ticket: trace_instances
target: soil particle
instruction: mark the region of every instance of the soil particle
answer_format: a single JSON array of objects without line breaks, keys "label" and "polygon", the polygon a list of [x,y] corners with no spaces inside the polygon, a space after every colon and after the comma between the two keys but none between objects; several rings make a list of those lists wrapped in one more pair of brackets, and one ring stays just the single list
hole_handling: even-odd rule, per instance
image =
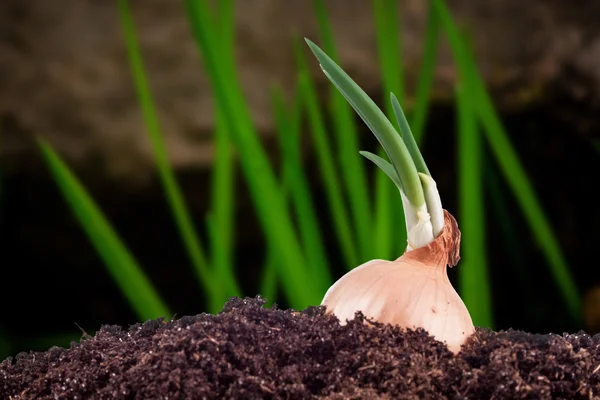
[{"label": "soil particle", "polygon": [[417,399],[591,399],[600,396],[600,336],[591,337],[587,334],[537,335],[516,331],[495,332],[479,329],[456,357],[423,330],[406,330],[367,321],[360,313],[346,325],[341,326],[336,318],[325,314],[322,307],[312,307],[301,312],[264,307],[265,300],[259,298],[230,299],[218,315],[201,314],[168,321],[157,320],[135,325],[126,330],[116,326],[104,326],[94,336],[72,344],[69,349],[54,348],[42,353],[22,353],[0,363],[0,399],[191,399],[216,398],[261,399],[279,398],[294,399],[323,398],[337,399],[362,398]]}]

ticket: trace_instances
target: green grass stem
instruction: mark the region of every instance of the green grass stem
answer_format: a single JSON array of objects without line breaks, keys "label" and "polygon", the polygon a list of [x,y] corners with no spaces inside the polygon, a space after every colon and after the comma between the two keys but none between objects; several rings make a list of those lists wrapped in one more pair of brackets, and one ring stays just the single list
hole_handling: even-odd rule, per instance
[{"label": "green grass stem", "polygon": [[[224,290],[224,297],[243,296],[235,275],[234,217],[235,209],[234,203],[235,181],[235,163],[232,145],[224,111],[216,104],[216,119],[214,139],[215,147],[215,158],[213,164],[211,191],[211,211],[214,228],[209,230],[210,236],[210,249],[212,268],[215,274],[215,279],[223,284]],[[233,0],[220,0],[216,5],[216,19],[221,36],[221,57],[233,60],[233,56],[235,25],[234,13],[235,9]]]},{"label": "green grass stem", "polygon": [[340,178],[334,162],[332,146],[327,135],[323,114],[319,106],[318,97],[304,54],[300,46],[296,44],[295,49],[298,77],[298,85],[299,95],[302,100],[303,108],[306,112],[321,172],[329,209],[332,217],[336,235],[340,245],[343,258],[347,269],[352,269],[359,264],[359,257],[356,246],[356,241],[351,224],[348,209],[344,201],[344,194]]},{"label": "green grass stem", "polygon": [[279,275],[291,307],[300,308],[320,303],[321,294],[310,285],[310,279],[304,255],[301,248],[276,177],[254,126],[235,71],[235,66],[226,59],[220,59],[218,50],[219,42],[218,33],[209,17],[210,14],[206,0],[185,0],[186,9],[197,44],[218,105],[222,109],[229,124],[229,131],[239,153],[242,166],[254,205],[268,241],[277,249]]},{"label": "green grass stem", "polygon": [[[396,0],[373,0],[373,10],[377,41],[378,52],[382,78],[384,93],[394,93],[399,98],[401,102],[405,101],[405,96],[402,46],[400,42],[400,27],[398,3]],[[393,110],[385,94],[382,100],[387,114],[390,120],[392,120]]]},{"label": "green grass stem", "polygon": [[336,63],[315,44],[311,40],[305,39],[320,63],[325,74],[344,96],[377,138],[386,152],[400,179],[404,193],[412,204],[417,207],[425,203],[423,191],[417,170],[408,150],[400,136],[391,123],[373,101]]},{"label": "green grass stem", "polygon": [[161,182],[177,227],[187,253],[195,268],[196,275],[206,292],[206,298],[210,312],[216,312],[220,310],[225,299],[224,291],[220,283],[215,281],[208,267],[205,255],[193,225],[191,216],[187,208],[181,191],[170,166],[154,103],[145,71],[141,54],[135,33],[134,25],[127,0],[118,0],[119,14],[124,35],[131,69],[144,120],[146,125],[154,153]]},{"label": "green grass stem", "polygon": [[163,317],[171,317],[171,313],[129,251],[82,185],[52,148],[44,140],[39,141],[40,146],[45,160],[63,196],[67,201],[98,254],[106,266],[108,271],[126,299],[141,321]]},{"label": "green grass stem", "polygon": [[477,124],[477,117],[474,111],[474,106],[471,102],[469,76],[460,76],[460,82],[456,88],[458,148],[459,214],[462,234],[461,261],[458,272],[459,282],[459,290],[464,301],[476,326],[493,328],[493,312],[491,300],[491,290],[487,265],[486,246],[485,202],[483,188],[483,177],[482,140]]},{"label": "green grass stem", "polygon": [[392,104],[393,112],[396,118],[400,131],[404,143],[413,161],[418,172],[431,176],[431,175],[417,144],[402,108],[398,100],[392,92],[390,98],[390,103]]},{"label": "green grass stem", "polygon": [[[337,145],[337,154],[341,167],[342,177],[346,190],[359,248],[361,261],[366,261],[373,258],[372,219],[369,195],[365,188],[369,187],[364,166],[357,154],[360,149],[360,145],[356,120],[347,102],[335,89],[331,87],[330,94],[330,109]],[[321,38],[326,52],[331,55],[332,59],[337,60],[337,53],[332,31],[327,14],[325,5],[323,0],[314,0],[313,3]]]},{"label": "green grass stem", "polygon": [[[399,39],[401,29],[398,14],[398,3],[394,0],[373,0],[373,14],[374,18],[383,89],[384,95],[382,101],[385,106],[386,113],[389,119],[393,122],[393,110],[386,93],[394,92],[403,100],[405,96],[402,46]],[[407,236],[404,226],[404,212],[396,186],[385,177],[387,176],[376,171],[375,178],[375,185],[374,216],[376,257],[386,259],[395,258],[405,250],[399,246],[406,246]],[[381,149],[379,157],[384,157],[385,152]],[[396,249],[401,250],[398,254]]]},{"label": "green grass stem", "polygon": [[211,195],[211,221],[213,225],[209,231],[211,250],[211,260],[216,280],[222,283],[225,297],[237,296],[241,297],[242,293],[235,275],[235,261],[234,257],[235,251],[233,230],[234,226],[234,195],[235,167],[232,147],[230,142],[224,115],[221,111],[217,111],[217,119],[215,133],[215,156],[213,168]]},{"label": "green grass stem", "polygon": [[579,293],[557,239],[545,214],[523,167],[494,108],[493,103],[477,70],[475,58],[470,52],[457,27],[448,8],[442,0],[431,0],[434,6],[440,22],[443,27],[454,55],[460,74],[464,76],[470,76],[473,81],[471,97],[479,119],[483,127],[486,138],[505,178],[515,197],[532,232],[549,264],[550,270],[561,295],[573,318],[577,320],[581,319],[581,301]]},{"label": "green grass stem", "polygon": [[424,130],[429,108],[429,102],[431,90],[433,85],[439,34],[439,22],[434,7],[430,4],[427,18],[425,39],[421,64],[418,75],[414,106],[412,112],[411,125],[414,137],[418,145],[423,144],[424,134]]},{"label": "green grass stem", "polygon": [[324,294],[332,283],[332,279],[318,220],[313,204],[307,177],[303,169],[300,151],[301,146],[300,139],[300,127],[301,123],[300,114],[300,96],[295,96],[293,105],[289,114],[284,103],[283,95],[280,90],[274,90],[272,96],[273,108],[282,151],[283,168],[288,178],[291,201],[296,212],[296,218],[311,277],[316,285]]}]

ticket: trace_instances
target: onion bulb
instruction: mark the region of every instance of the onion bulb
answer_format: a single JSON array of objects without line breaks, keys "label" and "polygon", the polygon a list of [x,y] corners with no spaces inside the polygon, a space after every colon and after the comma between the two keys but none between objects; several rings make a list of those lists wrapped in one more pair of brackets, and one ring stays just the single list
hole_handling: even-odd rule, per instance
[{"label": "onion bulb", "polygon": [[450,350],[456,353],[467,338],[475,331],[469,312],[448,279],[447,266],[455,266],[459,260],[460,232],[453,216],[444,209],[445,224],[440,235],[427,245],[407,252],[395,261],[371,260],[352,270],[336,282],[327,292],[322,302],[328,312],[333,314],[342,322],[353,318],[356,311],[361,311],[365,317],[384,323],[389,323],[405,328],[422,328],[438,340],[445,342]]},{"label": "onion bulb", "polygon": [[458,352],[465,341],[475,330],[468,310],[448,279],[447,266],[455,266],[459,260],[460,234],[456,221],[449,212],[443,209],[436,183],[433,179],[413,136],[405,116],[396,97],[392,93],[391,100],[400,133],[366,93],[328,56],[316,44],[306,41],[320,63],[322,69],[327,77],[343,95],[372,132],[384,149],[389,161],[369,152],[359,152],[379,167],[398,187],[405,216],[407,234],[406,253],[394,261],[372,260],[352,270],[336,282],[327,292],[322,302],[328,312],[336,315],[342,323],[360,311],[367,317],[380,322],[393,324],[405,328],[423,328],[437,339],[446,343],[451,351]]}]

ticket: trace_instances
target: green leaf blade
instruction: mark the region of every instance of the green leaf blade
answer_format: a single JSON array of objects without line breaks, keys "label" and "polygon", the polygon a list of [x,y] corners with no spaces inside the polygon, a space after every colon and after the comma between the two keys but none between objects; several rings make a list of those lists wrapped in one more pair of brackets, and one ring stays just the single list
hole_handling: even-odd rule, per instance
[{"label": "green leaf blade", "polygon": [[390,97],[393,110],[395,116],[405,145],[413,161],[418,172],[431,176],[431,175],[417,144],[402,108],[395,95],[391,92]]},{"label": "green leaf blade", "polygon": [[412,112],[411,125],[415,140],[419,144],[423,144],[425,123],[427,119],[429,107],[429,98],[433,84],[439,35],[439,21],[435,10],[430,1],[427,20],[423,56],[417,80],[417,87],[415,97],[415,104]]},{"label": "green leaf blade", "polygon": [[386,151],[402,182],[402,186],[409,201],[417,207],[425,203],[422,189],[415,166],[406,147],[393,126],[378,107],[366,94],[342,69],[313,42],[306,39],[309,46],[320,63],[325,74],[340,91],[371,130]]},{"label": "green leaf blade", "polygon": [[[212,221],[213,227],[209,230],[211,261],[217,281],[223,284],[224,290],[223,297],[228,298],[232,296],[242,297],[242,292],[235,274],[234,218],[235,208],[235,164],[232,143],[224,111],[217,104],[215,131],[215,155],[213,166],[211,188],[211,212],[214,217]],[[221,0],[215,4],[215,14],[221,36],[220,57],[233,61],[233,54],[235,30],[235,13],[234,0]]]},{"label": "green leaf blade", "polygon": [[459,289],[462,298],[469,311],[475,325],[493,329],[493,312],[491,298],[491,288],[488,271],[486,252],[486,230],[482,171],[483,167],[481,134],[478,130],[476,116],[469,95],[469,77],[461,76],[461,84],[456,88],[458,147],[459,208],[460,225],[462,233],[461,260],[458,273],[459,279]]},{"label": "green leaf blade", "polygon": [[[357,125],[351,109],[342,95],[331,87],[330,96],[330,108],[338,150],[339,163],[343,172],[342,178],[351,210],[351,215],[362,260],[367,260],[373,257],[373,245],[371,231],[371,223],[372,215],[369,194],[363,188],[368,187],[365,168],[360,159],[356,154],[359,150],[359,141]],[[334,59],[338,59],[332,30],[328,18],[325,5],[323,0],[314,0],[314,6],[321,38],[327,51]]]},{"label": "green leaf blade", "polygon": [[272,100],[276,123],[282,150],[284,175],[286,175],[292,202],[296,211],[301,240],[306,250],[306,256],[311,277],[316,285],[324,294],[332,283],[329,266],[317,217],[312,200],[307,178],[302,167],[300,152],[299,134],[301,121],[300,116],[300,96],[295,96],[294,102],[292,106],[291,115],[289,115],[283,100],[283,94],[277,90],[273,92]]},{"label": "green leaf blade", "polygon": [[[373,7],[374,23],[376,30],[377,44],[383,88],[383,93],[394,92],[401,99],[405,99],[403,59],[403,50],[399,39],[401,30],[398,14],[398,2],[394,0],[373,0]],[[405,217],[403,207],[399,205],[399,199],[394,182],[390,182],[385,174],[376,173],[375,178],[375,210],[374,208],[376,258],[391,259],[404,252],[404,248],[407,242],[406,232],[403,228]],[[383,101],[388,119],[393,120],[393,110],[385,95]],[[382,157],[385,153],[380,152]]]},{"label": "green leaf blade", "polygon": [[484,129],[485,136],[507,182],[512,189],[517,201],[530,228],[541,248],[544,255],[547,260],[556,284],[573,318],[577,320],[581,319],[581,299],[576,285],[565,258],[560,248],[559,242],[554,234],[548,219],[545,215],[526,174],[494,108],[493,104],[476,66],[475,58],[470,52],[459,31],[449,10],[443,0],[432,0],[433,5],[453,51],[460,73],[471,76],[473,80],[474,102],[479,119]]},{"label": "green leaf blade", "polygon": [[478,90],[477,100],[480,101],[479,110],[482,123],[485,127],[486,137],[491,146],[496,159],[500,166],[507,183],[511,187],[526,220],[548,263],[555,282],[573,318],[577,320],[581,319],[581,299],[578,289],[560,245],[547,216],[545,214],[526,173],[499,120],[487,95]]},{"label": "green leaf blade", "polygon": [[151,283],[116,233],[82,185],[50,145],[41,140],[39,144],[45,160],[63,196],[70,205],[72,210],[106,267],[111,276],[140,320],[144,321],[161,317],[171,317],[171,313],[158,294]]},{"label": "green leaf blade", "polygon": [[369,152],[365,151],[361,151],[360,154],[364,157],[371,161],[389,177],[392,181],[400,190],[401,186],[402,188],[400,179],[397,173],[392,164],[385,160],[379,156]]},{"label": "green leaf blade", "polygon": [[142,113],[156,159],[157,166],[162,185],[167,197],[168,203],[185,249],[195,268],[196,276],[206,292],[207,300],[211,312],[216,312],[220,310],[224,301],[226,300],[220,283],[215,283],[211,272],[208,267],[205,254],[193,225],[192,220],[181,191],[169,162],[167,152],[145,70],[140,49],[136,38],[134,25],[129,7],[126,0],[118,0],[119,14],[127,47],[127,52],[138,98],[142,109]]},{"label": "green leaf blade", "polygon": [[[398,3],[396,0],[373,0],[373,10],[377,41],[378,53],[381,68],[381,72],[384,91],[388,93],[393,92],[404,102],[405,96],[402,46],[399,40],[400,36],[400,24],[398,16],[399,12]],[[387,113],[390,118],[393,113],[388,105]],[[384,98],[384,103],[387,103],[387,98]]]},{"label": "green leaf blade", "polygon": [[217,114],[217,119],[215,133],[215,157],[213,169],[211,196],[211,205],[213,218],[210,230],[211,259],[217,281],[223,285],[225,298],[233,296],[242,297],[242,292],[234,272],[234,257],[235,251],[233,230],[234,226],[234,183],[235,179],[233,149],[231,145],[223,112],[219,110]]},{"label": "green leaf blade", "polygon": [[319,107],[318,97],[314,83],[311,77],[305,57],[300,47],[296,45],[295,50],[298,73],[298,88],[300,97],[308,118],[313,142],[315,146],[324,184],[329,209],[331,213],[335,227],[335,231],[347,269],[353,268],[360,263],[355,237],[350,222],[350,215],[344,200],[340,177],[331,154],[334,154],[333,148],[326,133],[324,118],[323,114]]},{"label": "green leaf blade", "polygon": [[255,129],[232,62],[220,58],[217,50],[219,39],[211,21],[207,3],[203,0],[185,0],[186,10],[197,45],[216,100],[225,113],[232,139],[239,152],[241,164],[258,217],[268,241],[273,243],[277,252],[279,273],[290,306],[298,309],[320,303],[321,294],[310,285],[305,259],[285,204],[284,198],[272,168]]}]

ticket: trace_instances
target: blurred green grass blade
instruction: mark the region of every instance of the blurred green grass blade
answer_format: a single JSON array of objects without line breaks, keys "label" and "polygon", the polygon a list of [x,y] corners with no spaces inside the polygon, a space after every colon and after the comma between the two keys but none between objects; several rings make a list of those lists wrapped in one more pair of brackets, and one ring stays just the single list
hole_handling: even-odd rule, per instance
[{"label": "blurred green grass blade", "polygon": [[[316,215],[313,207],[308,182],[301,165],[300,148],[300,137],[302,100],[300,93],[296,93],[289,115],[280,88],[273,88],[272,93],[272,103],[282,154],[282,170],[281,187],[286,204],[291,193],[292,200],[297,211],[297,218],[303,243],[306,249],[311,276],[316,277],[316,282],[324,295],[332,281]],[[277,277],[276,270],[277,256],[273,246],[269,246],[260,286],[260,293],[268,300],[267,304],[273,304],[276,299],[277,291]]]},{"label": "blurred green grass blade", "polygon": [[218,32],[213,26],[206,1],[202,0],[185,0],[186,10],[210,82],[219,106],[224,112],[232,139],[239,152],[242,167],[258,216],[268,240],[277,250],[279,275],[291,307],[299,309],[320,302],[321,293],[310,285],[310,279],[306,266],[305,257],[302,251],[275,175],[255,129],[240,87],[234,65],[226,59],[220,59],[218,49],[219,43]]},{"label": "blurred green grass blade", "polygon": [[377,41],[379,60],[381,68],[382,81],[385,95],[382,100],[388,117],[393,121],[393,110],[388,100],[388,93],[394,93],[402,103],[405,101],[404,75],[402,59],[402,47],[399,40],[400,34],[400,23],[398,17],[398,0],[373,0],[373,11],[375,23]]},{"label": "blurred green grass blade", "polygon": [[326,133],[324,117],[319,106],[317,93],[309,71],[306,59],[302,50],[296,41],[295,49],[298,73],[298,90],[308,117],[312,135],[312,139],[316,150],[329,207],[333,220],[336,235],[340,244],[342,254],[347,268],[351,269],[359,264],[359,258],[356,248],[355,239],[346,205],[343,200],[343,190],[341,186],[341,182],[332,157],[334,153]]},{"label": "blurred green grass blade", "polygon": [[296,213],[301,239],[305,250],[311,277],[324,294],[333,282],[331,277],[317,216],[313,204],[307,178],[302,167],[300,151],[300,127],[301,123],[300,114],[300,96],[295,96],[290,115],[288,115],[281,90],[274,90],[272,94],[272,101],[279,138],[281,144],[284,169],[289,176],[290,192]]},{"label": "blurred green grass blade", "polygon": [[[235,252],[233,231],[234,225],[234,200],[235,167],[233,150],[224,113],[222,109],[217,105],[216,110],[216,120],[214,136],[215,149],[211,185],[211,212],[213,216],[213,227],[209,231],[210,235],[211,257],[212,265],[217,281],[222,283],[225,291],[224,295],[228,298],[232,296],[242,297],[242,293],[235,275],[235,264],[234,256]],[[220,0],[216,5],[216,18],[221,36],[221,57],[233,59],[235,25],[234,14],[235,9],[233,0]]]},{"label": "blurred green grass blade", "polygon": [[472,90],[473,102],[476,106],[477,115],[483,127],[487,139],[499,165],[521,208],[528,224],[549,264],[550,269],[556,284],[573,318],[577,320],[581,318],[581,299],[565,258],[562,252],[558,241],[547,218],[544,213],[532,186],[502,125],[476,66],[475,58],[469,51],[445,3],[441,0],[432,0],[441,23],[445,31],[459,69],[460,73],[471,76],[473,81]]},{"label": "blurred green grass blade", "polygon": [[[339,156],[339,162],[341,167],[343,180],[348,198],[360,253],[361,260],[365,261],[374,257],[373,246],[370,201],[367,190],[368,184],[364,164],[357,154],[360,149],[357,125],[352,110],[341,94],[331,86],[330,91],[330,108],[337,146],[336,152]],[[325,5],[323,0],[314,0],[314,6],[321,38],[325,50],[333,59],[337,61],[337,53],[332,31],[328,18]]]},{"label": "blurred green grass blade", "polygon": [[223,54],[233,58],[235,45],[235,0],[220,0],[215,3],[215,8],[216,19],[218,24],[217,28],[218,28],[221,39]]},{"label": "blurred green grass blade", "polygon": [[426,26],[425,41],[423,51],[423,56],[417,80],[417,85],[414,108],[413,107],[411,122],[412,131],[417,144],[422,144],[424,135],[424,130],[428,112],[430,92],[433,84],[439,33],[439,23],[435,9],[430,2]]},{"label": "blurred green grass blade", "polygon": [[[259,293],[268,300],[266,304],[273,304],[277,300],[278,284],[277,274],[278,274],[277,266],[280,261],[278,259],[278,253],[272,242],[268,242],[265,262],[262,268],[262,274],[259,289]],[[282,195],[286,209],[289,209],[289,189],[291,185],[292,176],[291,174],[290,165],[285,163],[281,169],[279,180]]]},{"label": "blurred green grass blade", "polygon": [[[260,284],[260,294],[268,300],[266,304],[273,304],[277,299],[278,288],[277,267],[279,262],[278,257],[278,253],[272,242],[267,242],[267,250],[265,263],[262,269],[262,274]],[[289,194],[293,178],[291,169],[289,163],[284,162],[281,171],[279,179],[282,195],[287,209],[289,209]],[[288,123],[287,118],[284,122]],[[280,144],[283,145],[283,144],[280,140]]]},{"label": "blurred green grass blade", "polygon": [[215,133],[215,157],[213,167],[211,198],[213,221],[213,226],[210,230],[211,255],[215,276],[224,285],[226,297],[236,296],[241,297],[242,293],[234,273],[234,260],[235,248],[233,243],[234,211],[234,183],[235,179],[233,149],[230,142],[224,115],[221,111],[217,111],[217,119]]},{"label": "blurred green grass blade", "polygon": [[45,141],[40,141],[40,146],[46,162],[58,186],[97,252],[104,262],[108,270],[139,319],[143,321],[160,317],[170,317],[171,313],[153,287],[151,283],[81,184],[51,147]]},{"label": "blurred green grass blade", "polygon": [[191,217],[184,201],[183,196],[170,166],[156,111],[145,72],[141,54],[137,41],[130,9],[126,0],[118,0],[118,5],[122,28],[125,37],[130,65],[142,111],[154,152],[160,178],[172,213],[186,250],[195,268],[196,275],[206,292],[208,306],[210,312],[216,312],[220,310],[225,299],[223,290],[219,282],[215,282],[208,268],[205,255],[193,226]]},{"label": "blurred green grass blade", "polygon": [[478,106],[479,116],[485,128],[486,136],[503,173],[519,204],[531,230],[540,246],[543,253],[548,262],[555,281],[573,318],[577,319],[581,318],[581,300],[576,284],[552,227],[542,208],[533,188],[521,164],[515,151],[509,141],[508,135],[496,113],[489,97],[483,90],[481,84],[475,93]]},{"label": "blurred green grass blade", "polygon": [[[394,91],[403,101],[405,98],[404,75],[402,59],[403,55],[399,38],[401,29],[398,17],[398,5],[396,0],[373,0],[373,11],[376,33],[384,96],[382,101],[385,106],[386,113],[389,119],[393,121],[393,110],[386,94]],[[376,170],[375,177],[374,224],[374,231],[376,258],[390,259],[397,257],[396,249],[400,250],[400,255],[405,250],[399,246],[405,246],[407,242],[406,233],[404,226],[404,211],[400,201],[400,197],[394,184],[383,174]],[[385,152],[380,150],[380,157],[384,156]],[[399,225],[395,221],[403,222]]]},{"label": "blurred green grass blade", "polygon": [[458,148],[459,211],[460,221],[460,227],[462,232],[461,261],[458,273],[460,294],[467,307],[475,325],[493,329],[493,313],[491,301],[491,287],[489,279],[485,244],[486,240],[485,203],[483,189],[483,166],[481,137],[477,126],[477,122],[470,96],[468,77],[462,76],[456,89]]},{"label": "blurred green grass blade", "polygon": [[[374,244],[374,258],[381,259],[391,259],[399,254],[394,254],[394,250],[399,243],[406,243],[406,233],[402,225],[396,225],[395,223],[400,217],[394,218],[395,214],[402,213],[402,220],[404,217],[402,206],[398,204],[399,194],[395,190],[394,183],[389,180],[385,174],[381,174],[379,170],[374,170],[375,185],[374,198],[374,230],[373,234]],[[384,151],[380,150],[380,157],[386,155]]]}]

